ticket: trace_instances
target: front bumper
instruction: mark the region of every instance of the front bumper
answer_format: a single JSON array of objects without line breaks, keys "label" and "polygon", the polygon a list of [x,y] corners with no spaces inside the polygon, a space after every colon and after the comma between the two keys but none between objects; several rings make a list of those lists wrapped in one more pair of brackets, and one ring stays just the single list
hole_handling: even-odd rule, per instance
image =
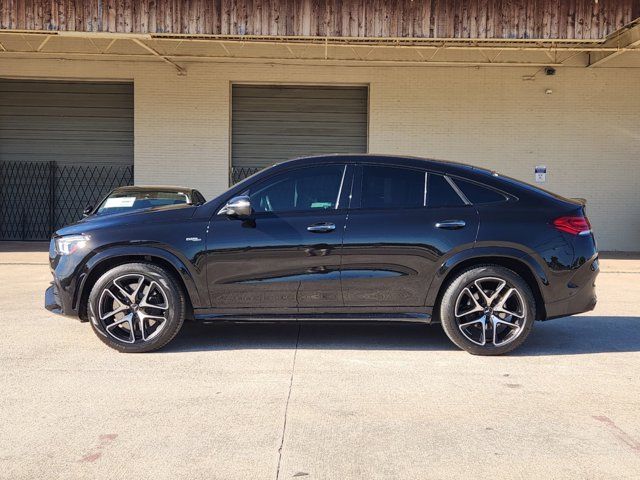
[{"label": "front bumper", "polygon": [[50,263],[52,278],[50,285],[46,290],[44,296],[44,307],[53,313],[73,317],[78,317],[77,305],[75,304],[78,288],[78,279],[82,279],[83,275],[77,273],[79,266],[79,259],[72,256],[58,257],[50,251]]},{"label": "front bumper", "polygon": [[44,305],[47,310],[55,314],[73,317],[77,317],[77,313],[68,302],[64,302],[59,293],[60,291],[55,281],[52,281],[50,286],[45,291]]},{"label": "front bumper", "polygon": [[45,294],[45,308],[53,313],[62,314],[62,306],[59,304],[61,303],[58,296],[58,292],[56,287],[52,281],[50,286],[46,289]]}]

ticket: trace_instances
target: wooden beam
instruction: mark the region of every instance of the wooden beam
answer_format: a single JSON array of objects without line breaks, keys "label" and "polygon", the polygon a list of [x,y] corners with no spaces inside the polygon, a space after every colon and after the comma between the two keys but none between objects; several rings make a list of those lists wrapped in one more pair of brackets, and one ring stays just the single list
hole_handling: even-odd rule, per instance
[{"label": "wooden beam", "polygon": [[143,42],[139,39],[135,38],[131,38],[131,41],[138,45],[160,59],[166,63],[174,67],[177,71],[179,75],[186,75],[186,71],[185,68],[177,64],[171,60]]},{"label": "wooden beam", "polygon": [[[182,61],[195,62],[232,62],[266,64],[307,65],[349,65],[368,64],[372,65],[407,66],[463,66],[472,67],[487,66],[492,67],[496,66],[507,67],[545,67],[550,66],[561,67],[562,63],[511,61],[495,61],[491,63],[484,61],[448,61],[432,60],[433,56],[425,61],[421,60],[375,59],[359,60],[354,58],[350,59],[320,58],[295,58],[281,56],[268,58],[251,56],[239,57],[231,57],[215,55],[181,55],[168,57],[162,56],[175,67],[170,58]],[[46,52],[22,51],[20,52],[0,52],[0,56],[10,56],[14,58],[48,58],[91,59],[95,58],[130,59],[151,59],[155,57],[145,54],[125,54],[121,53],[113,54],[65,52]],[[436,52],[442,50],[436,48]]]},{"label": "wooden beam", "polygon": [[36,51],[39,52],[40,52],[52,37],[51,35],[47,35],[42,42],[41,42]]},{"label": "wooden beam", "polygon": [[595,51],[590,53],[589,58],[589,68],[599,66],[609,61],[630,50],[636,50],[640,51],[640,37],[640,19],[630,26],[605,41],[602,48],[614,49],[609,51]]}]

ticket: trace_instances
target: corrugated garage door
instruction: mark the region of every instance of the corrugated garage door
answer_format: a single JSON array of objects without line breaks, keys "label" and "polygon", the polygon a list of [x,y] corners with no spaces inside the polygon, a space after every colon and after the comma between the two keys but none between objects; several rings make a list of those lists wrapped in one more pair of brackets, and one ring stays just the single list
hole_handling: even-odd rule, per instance
[{"label": "corrugated garage door", "polygon": [[368,87],[296,86],[272,86],[234,85],[232,91],[232,167],[231,182],[235,183],[258,170],[274,163],[301,156],[329,153],[365,153],[367,149],[367,119]]},{"label": "corrugated garage door", "polygon": [[130,184],[133,178],[133,85],[129,83],[104,83],[8,80],[0,78],[0,240],[46,240],[53,230],[80,218],[84,207],[95,202],[115,186]]}]

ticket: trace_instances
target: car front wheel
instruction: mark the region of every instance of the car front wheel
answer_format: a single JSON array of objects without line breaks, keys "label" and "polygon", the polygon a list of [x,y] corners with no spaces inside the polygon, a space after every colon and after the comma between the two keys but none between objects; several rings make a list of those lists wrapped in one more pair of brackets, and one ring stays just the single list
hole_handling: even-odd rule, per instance
[{"label": "car front wheel", "polygon": [[145,263],[132,263],[118,266],[108,271],[100,277],[92,289],[89,299],[90,322],[95,333],[105,344],[121,352],[135,353],[152,351],[163,347],[175,337],[184,322],[186,301],[183,292],[175,278],[164,269],[156,265]]},{"label": "car front wheel", "polygon": [[480,265],[460,272],[448,285],[442,297],[439,314],[444,330],[453,343],[468,352],[477,355],[499,355],[512,351],[523,343],[531,331],[535,318],[535,301],[530,288],[523,278],[511,270],[497,265]]}]

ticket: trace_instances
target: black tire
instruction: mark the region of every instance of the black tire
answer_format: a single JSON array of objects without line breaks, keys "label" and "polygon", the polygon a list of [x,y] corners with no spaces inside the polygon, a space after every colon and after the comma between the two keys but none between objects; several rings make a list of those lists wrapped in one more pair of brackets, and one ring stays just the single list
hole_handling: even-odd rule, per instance
[{"label": "black tire", "polygon": [[[148,263],[131,263],[117,266],[103,274],[94,285],[89,296],[88,307],[90,323],[98,338],[109,347],[124,353],[138,353],[154,351],[163,347],[173,339],[181,329],[185,318],[187,301],[180,284],[171,273],[156,265]],[[113,321],[109,318],[101,319],[99,313],[104,305],[110,301],[113,311],[122,308],[126,309],[117,316],[133,314],[129,322],[114,316]],[[140,281],[141,288],[136,290],[134,282],[128,285],[129,281],[133,282],[140,277],[144,279]],[[164,321],[149,320],[142,317],[141,313],[155,319],[164,317]],[[164,301],[152,303],[154,298],[158,299],[164,297]],[[111,301],[113,291],[119,297]],[[126,294],[131,295],[135,300],[127,299]],[[108,286],[110,292],[105,292]]]},{"label": "black tire", "polygon": [[[517,348],[525,341],[531,330],[536,317],[535,302],[531,289],[525,280],[512,270],[501,266],[488,264],[471,267],[457,274],[446,286],[440,303],[439,314],[444,331],[452,342],[460,348],[474,355],[499,355],[507,353]],[[484,317],[488,311],[490,316],[484,318],[494,318],[492,309],[466,315],[465,312],[481,307],[486,302],[478,290],[477,282],[484,287],[495,279],[507,282],[505,288],[512,288],[516,290],[509,302],[517,302],[517,313],[523,317],[508,316],[502,309],[496,316],[504,316],[507,322],[517,324],[519,328],[507,326],[501,323],[488,322],[489,330],[473,316]],[[493,328],[497,327],[498,335],[505,335],[504,344],[499,341],[494,344]],[[456,317],[456,303],[460,301],[458,315],[465,314],[461,319]],[[488,290],[489,294],[495,292],[500,283],[495,281],[495,291]],[[474,302],[468,294],[469,291],[478,301]],[[460,307],[466,300],[467,309]],[[500,295],[493,304],[499,303]],[[473,324],[464,328],[465,324]],[[487,343],[480,345],[483,340]]]}]

